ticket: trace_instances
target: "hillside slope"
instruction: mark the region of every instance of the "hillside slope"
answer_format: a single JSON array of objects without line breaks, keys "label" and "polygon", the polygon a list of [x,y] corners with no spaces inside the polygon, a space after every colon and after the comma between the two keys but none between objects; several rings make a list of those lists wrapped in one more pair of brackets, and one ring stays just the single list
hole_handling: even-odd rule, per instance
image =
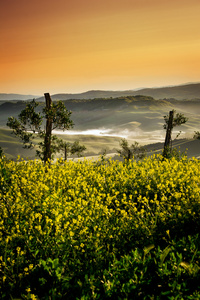
[{"label": "hillside slope", "polygon": [[[52,99],[55,100],[60,100],[79,99],[83,99],[106,98],[113,97],[130,96],[134,96],[139,95],[150,96],[156,99],[162,99],[166,98],[168,99],[173,98],[178,100],[189,99],[200,99],[200,83],[193,83],[191,84],[187,84],[175,86],[168,87],[150,88],[145,88],[136,90],[114,91],[95,90],[84,92],[85,93],[69,94],[65,93],[52,95]],[[44,97],[40,97],[37,101],[44,101]]]},{"label": "hillside slope", "polygon": [[36,95],[38,96],[34,95],[30,95],[14,94],[0,93],[0,101],[5,101],[20,100],[27,100],[37,98],[40,96]]},{"label": "hillside slope", "polygon": [[[64,93],[52,94],[51,96],[53,100],[60,100],[81,99],[87,99],[104,98],[128,96],[134,96],[139,95],[150,96],[156,99],[164,99],[164,98],[168,99],[173,98],[178,100],[195,99],[200,99],[200,83],[189,83],[191,84],[186,84],[174,86],[161,87],[153,88],[143,88],[135,90],[114,91],[106,90],[93,90],[81,93]],[[44,96],[40,97],[40,96],[33,95],[11,94],[0,93],[0,102],[6,101],[19,100],[31,100],[35,98],[39,101],[44,101]]]}]

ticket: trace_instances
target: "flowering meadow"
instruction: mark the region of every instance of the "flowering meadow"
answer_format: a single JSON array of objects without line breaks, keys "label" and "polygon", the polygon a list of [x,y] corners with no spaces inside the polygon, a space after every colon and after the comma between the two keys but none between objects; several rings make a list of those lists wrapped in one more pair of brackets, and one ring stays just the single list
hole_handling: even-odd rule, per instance
[{"label": "flowering meadow", "polygon": [[162,299],[200,299],[200,161],[188,158],[164,160],[159,156],[153,156],[137,162],[133,160],[126,162],[100,160],[96,162],[89,161],[67,162],[60,160],[50,166],[45,166],[41,161],[9,161],[4,158],[0,160],[0,299],[7,299]]}]

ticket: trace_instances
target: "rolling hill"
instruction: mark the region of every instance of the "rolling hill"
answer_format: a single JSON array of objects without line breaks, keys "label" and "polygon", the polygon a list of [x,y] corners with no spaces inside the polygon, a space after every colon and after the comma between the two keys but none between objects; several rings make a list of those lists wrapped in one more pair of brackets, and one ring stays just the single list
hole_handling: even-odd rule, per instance
[{"label": "rolling hill", "polygon": [[[134,96],[139,95],[150,96],[156,99],[168,99],[173,98],[179,100],[196,99],[200,99],[200,83],[193,83],[191,84],[187,84],[175,86],[166,87],[152,88],[146,88],[134,90],[116,91],[112,91],[94,90],[76,94],[58,94],[52,95],[52,100],[59,100],[80,99],[86,99],[103,98],[127,96]],[[44,101],[44,97],[41,97],[36,100],[40,101]]]},{"label": "rolling hill", "polygon": [[[149,88],[144,88],[135,90],[115,91],[93,90],[81,93],[71,94],[73,93],[62,93],[51,95],[53,100],[58,100],[81,99],[85,99],[106,98],[115,97],[115,98],[123,96],[134,96],[139,95],[150,96],[157,100],[158,99],[168,99],[173,98],[179,100],[196,99],[200,99],[200,83],[189,83],[181,85],[165,87]],[[31,100],[35,98],[39,101],[44,101],[44,96],[41,97],[34,95],[10,94],[0,93],[0,101],[23,100]]]},{"label": "rolling hill", "polygon": [[[64,132],[64,139],[71,141],[78,138],[82,144],[88,144],[88,154],[97,154],[104,148],[112,152],[112,149],[116,148],[121,138],[124,137],[132,143],[136,141],[143,145],[155,144],[164,142],[165,134],[163,127],[164,120],[163,116],[168,114],[170,110],[174,109],[178,112],[183,114],[188,118],[188,122],[180,127],[174,128],[173,138],[175,138],[178,132],[182,131],[181,138],[187,139],[187,143],[193,148],[194,144],[191,140],[195,131],[200,131],[200,95],[200,84],[190,84],[181,86],[149,89],[144,89],[137,91],[111,92],[101,91],[90,91],[80,94],[62,94],[52,95],[52,100],[63,100],[67,109],[72,111],[71,118],[75,125],[73,130]],[[6,125],[9,116],[17,117],[26,104],[24,100],[7,101],[0,101],[0,127],[5,130],[9,130]],[[12,134],[12,142],[10,139],[10,132],[0,132],[0,146],[4,148],[8,154],[10,146],[12,148],[11,155],[23,153],[21,146],[17,145],[15,138]],[[38,98],[41,102],[37,110],[41,111],[44,107],[43,98]],[[195,145],[195,157],[198,153],[198,147]],[[113,96],[120,92],[120,96]],[[131,92],[136,95],[129,96]],[[63,134],[63,132],[58,132],[55,134]]]},{"label": "rolling hill", "polygon": [[0,93],[0,101],[8,101],[17,100],[15,101],[20,100],[27,100],[37,98],[40,96],[36,95],[38,96],[34,95],[30,95],[14,94]]}]

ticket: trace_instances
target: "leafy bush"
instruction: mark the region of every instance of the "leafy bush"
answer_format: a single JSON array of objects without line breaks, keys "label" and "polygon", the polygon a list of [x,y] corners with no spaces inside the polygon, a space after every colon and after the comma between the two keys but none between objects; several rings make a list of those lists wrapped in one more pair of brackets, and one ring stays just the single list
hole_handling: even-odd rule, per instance
[{"label": "leafy bush", "polygon": [[138,162],[131,160],[125,164],[121,162],[107,161],[98,164],[90,161],[68,162],[60,160],[49,168],[39,161],[15,162],[0,159],[0,299],[117,299],[166,299],[200,299],[200,241],[199,237],[200,219],[200,163],[197,159],[189,160],[184,157],[178,161],[174,158],[167,160],[155,156]]}]

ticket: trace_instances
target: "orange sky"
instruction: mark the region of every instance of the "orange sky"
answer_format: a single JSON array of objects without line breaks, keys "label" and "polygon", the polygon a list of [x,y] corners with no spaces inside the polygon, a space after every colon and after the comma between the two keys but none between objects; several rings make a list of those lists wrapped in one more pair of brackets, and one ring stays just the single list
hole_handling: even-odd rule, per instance
[{"label": "orange sky", "polygon": [[0,17],[0,93],[18,93],[39,95],[48,92],[52,94],[66,92],[66,93],[81,92],[93,89],[120,90],[144,87],[172,85],[190,82],[200,82],[200,0],[194,0],[46,0],[1,0]]}]

